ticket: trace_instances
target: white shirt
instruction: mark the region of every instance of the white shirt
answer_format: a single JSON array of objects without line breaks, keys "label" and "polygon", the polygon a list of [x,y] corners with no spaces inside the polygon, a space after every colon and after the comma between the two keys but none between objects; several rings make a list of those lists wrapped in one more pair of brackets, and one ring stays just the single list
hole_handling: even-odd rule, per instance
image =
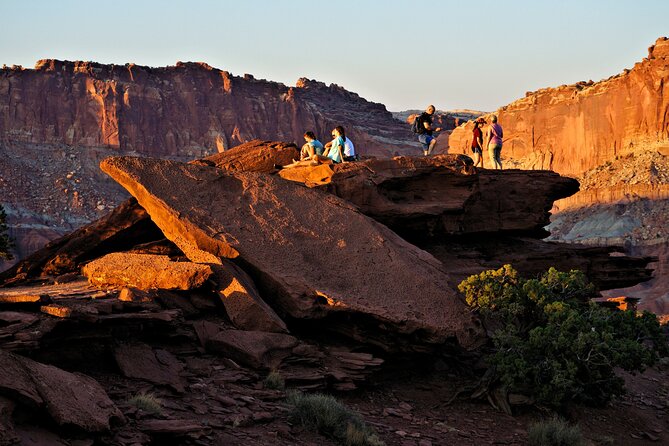
[{"label": "white shirt", "polygon": [[347,136],[345,140],[344,151],[344,156],[355,156],[355,151],[354,146],[350,139]]}]

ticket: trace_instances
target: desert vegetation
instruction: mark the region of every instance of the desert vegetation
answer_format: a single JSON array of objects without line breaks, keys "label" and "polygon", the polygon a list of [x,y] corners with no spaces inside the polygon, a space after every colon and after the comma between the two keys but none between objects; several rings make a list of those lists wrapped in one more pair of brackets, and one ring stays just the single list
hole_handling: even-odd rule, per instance
[{"label": "desert vegetation", "polygon": [[290,416],[292,420],[307,429],[318,432],[337,441],[338,443],[349,446],[380,446],[384,444],[373,430],[365,424],[360,415],[350,409],[332,396],[318,393],[314,394],[305,394],[297,392],[289,392],[287,402],[291,409]]},{"label": "desert vegetation", "polygon": [[568,423],[560,418],[551,418],[546,420],[540,421],[531,425],[528,430],[528,444],[531,446],[583,446],[586,444],[583,438],[579,427]]},{"label": "desert vegetation", "polygon": [[508,264],[499,269],[486,271],[468,278],[459,285],[460,291],[464,293],[468,304],[481,315],[491,335],[493,347],[487,358],[493,382],[508,392],[525,395],[538,404],[560,410],[572,401],[593,405],[601,405],[624,393],[624,381],[614,372],[618,368],[631,372],[642,371],[667,353],[667,342],[656,316],[648,312],[623,311],[603,307],[591,302],[594,289],[581,271],[560,272],[552,268],[535,279],[524,279]]},{"label": "desert vegetation", "polygon": [[140,393],[128,399],[128,404],[136,407],[144,411],[151,414],[159,415],[163,413],[162,404],[161,400],[152,393]]}]

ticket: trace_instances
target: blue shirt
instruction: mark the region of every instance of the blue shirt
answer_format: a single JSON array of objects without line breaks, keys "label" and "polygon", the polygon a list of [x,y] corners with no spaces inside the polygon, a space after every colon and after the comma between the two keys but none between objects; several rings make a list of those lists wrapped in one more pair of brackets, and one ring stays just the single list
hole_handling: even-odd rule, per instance
[{"label": "blue shirt", "polygon": [[343,153],[344,145],[344,141],[342,137],[338,136],[337,138],[333,139],[332,144],[328,153],[327,157],[331,159],[336,163],[341,163],[342,161],[340,154],[340,148]]},{"label": "blue shirt", "polygon": [[313,140],[307,143],[314,149],[314,153],[322,156],[324,152],[324,147],[322,143],[318,140]]}]

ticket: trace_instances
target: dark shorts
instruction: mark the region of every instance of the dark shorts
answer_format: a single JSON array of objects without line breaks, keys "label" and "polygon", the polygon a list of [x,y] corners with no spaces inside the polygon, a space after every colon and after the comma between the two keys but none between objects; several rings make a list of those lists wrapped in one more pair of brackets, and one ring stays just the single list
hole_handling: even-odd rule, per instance
[{"label": "dark shorts", "polygon": [[426,150],[428,149],[431,142],[431,141],[435,139],[433,136],[426,134],[419,134],[418,139]]},{"label": "dark shorts", "polygon": [[477,154],[482,155],[482,151],[481,147],[472,147],[472,152],[475,153],[479,153]]}]

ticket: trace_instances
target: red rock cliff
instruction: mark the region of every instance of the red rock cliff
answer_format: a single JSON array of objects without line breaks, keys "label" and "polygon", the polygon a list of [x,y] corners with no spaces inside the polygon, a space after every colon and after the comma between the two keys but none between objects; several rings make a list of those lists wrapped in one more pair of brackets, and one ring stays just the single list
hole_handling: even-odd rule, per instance
[{"label": "red rock cliff", "polygon": [[33,70],[15,67],[0,69],[0,137],[3,141],[60,144],[88,147],[103,146],[116,148],[125,153],[133,151],[157,156],[178,156],[191,157],[214,153],[255,138],[302,142],[302,134],[307,130],[312,130],[323,139],[328,139],[332,127],[343,124],[361,154],[387,156],[417,150],[407,125],[394,119],[382,104],[372,103],[338,86],[302,79],[298,80],[296,87],[255,79],[250,74],[240,78],[202,63],[177,63],[175,67],[153,68],[133,65],[103,65],[95,63],[41,60]]},{"label": "red rock cliff", "polygon": [[[640,147],[669,145],[669,40],[660,37],[649,49],[648,57],[623,73],[599,82],[580,82],[573,85],[539,90],[498,110],[499,121],[505,130],[503,158],[522,159],[522,164],[525,168],[554,170],[562,174],[579,174],[618,156],[633,152]],[[455,129],[449,139],[450,153],[469,153],[473,125],[469,123]]]}]

